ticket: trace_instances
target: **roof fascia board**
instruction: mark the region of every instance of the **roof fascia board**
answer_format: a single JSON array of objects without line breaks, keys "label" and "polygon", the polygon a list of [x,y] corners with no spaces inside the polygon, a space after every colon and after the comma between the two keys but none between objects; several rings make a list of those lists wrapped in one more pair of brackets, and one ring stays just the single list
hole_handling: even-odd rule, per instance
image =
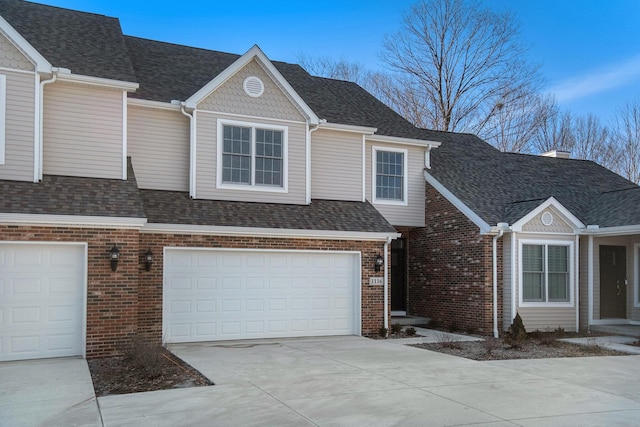
[{"label": "roof fascia board", "polygon": [[286,91],[289,96],[294,100],[307,116],[311,125],[319,124],[320,120],[317,116],[301,97],[297,93],[257,45],[256,44],[230,66],[199,90],[185,101],[186,107],[195,109],[199,103],[245,66],[256,57],[268,71],[275,77],[277,81]]},{"label": "roof fascia board", "polygon": [[123,90],[128,91],[136,91],[139,87],[138,83],[95,77],[77,74],[67,73],[60,72],[57,77],[57,81],[61,81],[75,83],[79,83]]},{"label": "roof fascia board", "polygon": [[614,236],[627,235],[640,234],[640,224],[636,224],[634,225],[616,226],[612,227],[592,228],[588,227],[579,231],[579,234],[583,235],[604,236]]},{"label": "roof fascia board", "polygon": [[182,224],[171,224],[147,223],[140,231],[144,233],[182,233],[214,235],[235,236],[254,236],[280,238],[306,238],[340,240],[356,240],[385,241],[389,238],[394,239],[401,237],[401,233],[367,232],[323,230],[286,229],[274,228],[235,227],[225,226],[217,226]]},{"label": "roof fascia board", "polygon": [[319,124],[318,128],[321,129],[342,131],[359,133],[363,134],[372,135],[377,131],[377,128],[361,126],[349,125],[342,124],[336,123],[331,123],[325,122]]},{"label": "roof fascia board", "polygon": [[35,64],[36,72],[41,73],[52,73],[52,64],[31,45],[27,40],[4,19],[4,17],[0,16],[0,29],[17,48],[24,54]]},{"label": "roof fascia board", "polygon": [[108,228],[142,228],[146,223],[146,218],[116,217],[94,216],[64,215],[32,214],[4,213],[0,213],[0,224],[23,225],[43,225],[83,227]]},{"label": "roof fascia board", "polygon": [[181,105],[179,104],[170,103],[159,101],[148,100],[144,99],[128,97],[127,102],[128,106],[144,107],[148,108],[163,109],[177,111],[181,111]]},{"label": "roof fascia board", "polygon": [[372,135],[366,137],[367,141],[375,142],[390,143],[406,145],[410,145],[423,147],[436,148],[440,146],[441,142],[425,140],[397,137],[381,135]]},{"label": "roof fascia board", "polygon": [[491,226],[476,213],[458,198],[434,177],[425,170],[424,175],[426,181],[431,185],[462,213],[477,226],[479,227],[481,234],[488,234],[492,232]]},{"label": "roof fascia board", "polygon": [[512,230],[517,232],[522,231],[522,227],[547,208],[552,207],[559,211],[570,223],[575,229],[582,229],[586,227],[582,222],[559,202],[552,196],[537,207],[532,210],[526,215],[512,225]]}]

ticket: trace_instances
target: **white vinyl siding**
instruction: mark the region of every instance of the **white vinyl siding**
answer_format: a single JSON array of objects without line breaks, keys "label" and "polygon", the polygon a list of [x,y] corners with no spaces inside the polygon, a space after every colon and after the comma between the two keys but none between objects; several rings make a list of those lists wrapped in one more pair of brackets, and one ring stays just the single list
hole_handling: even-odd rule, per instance
[{"label": "white vinyl siding", "polygon": [[[394,144],[368,143],[365,150],[365,163],[367,170],[365,174],[366,186],[366,198],[373,203],[376,208],[392,225],[397,226],[422,227],[425,225],[425,200],[424,157],[425,148],[410,146],[401,146]],[[382,150],[391,150],[401,148],[407,150],[406,160],[407,170],[407,191],[406,204],[390,203],[377,203],[373,201],[372,192],[372,181],[374,174],[374,166],[372,161],[373,149],[374,146]]]},{"label": "white vinyl siding", "polygon": [[[235,117],[223,116],[197,111],[196,115],[197,131],[197,157],[196,198],[205,199],[274,203],[302,204],[306,203],[306,178],[305,169],[306,159],[305,155],[306,147],[306,125],[302,123],[287,122],[264,120],[257,120],[249,118],[241,119]],[[287,134],[287,165],[286,169],[288,185],[285,192],[280,188],[275,188],[270,191],[260,191],[249,189],[242,189],[231,184],[218,188],[218,167],[223,167],[218,162],[218,119],[228,122],[238,121],[247,122],[256,127],[265,126],[265,127],[286,128]]]},{"label": "white vinyl siding", "polygon": [[55,83],[45,86],[44,107],[44,174],[120,179],[123,175],[123,91],[101,89],[80,85],[61,83]]},{"label": "white vinyl siding", "polygon": [[190,129],[189,119],[179,112],[148,108],[128,106],[128,153],[131,157],[139,188],[175,191],[189,191],[189,158],[190,146],[189,135]]},{"label": "white vinyl siding", "polygon": [[36,90],[35,75],[26,73],[16,73],[8,71],[3,71],[6,81],[3,135],[4,139],[4,162],[0,162],[0,179],[24,181],[33,181],[35,129],[35,98]]},{"label": "white vinyl siding", "polygon": [[563,328],[567,331],[575,331],[576,321],[575,312],[575,308],[556,307],[546,308],[538,307],[534,308],[530,307],[520,307],[518,312],[523,320],[523,323],[528,332],[537,330],[545,332],[554,330],[559,327]]},{"label": "white vinyl siding", "polygon": [[362,135],[354,133],[331,131],[321,129],[311,134],[311,189],[312,199],[362,201]]},{"label": "white vinyl siding", "polygon": [[166,248],[164,258],[163,335],[168,342],[181,342],[310,336],[351,335],[360,333],[359,254],[322,251],[291,251]]}]

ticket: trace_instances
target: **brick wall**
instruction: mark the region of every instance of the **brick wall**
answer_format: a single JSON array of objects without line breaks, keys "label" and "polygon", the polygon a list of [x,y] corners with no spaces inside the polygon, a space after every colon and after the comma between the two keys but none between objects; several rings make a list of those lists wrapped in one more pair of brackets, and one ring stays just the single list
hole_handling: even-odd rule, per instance
[{"label": "brick wall", "polygon": [[[138,230],[59,227],[19,226],[0,226],[0,240],[11,241],[83,242],[87,242],[88,250],[86,352],[88,358],[113,355],[118,352],[119,343],[130,334],[137,330],[137,322],[139,255],[139,234]],[[112,272],[108,253],[115,242],[120,250],[120,259],[116,272]]]},{"label": "brick wall", "polygon": [[[0,240],[16,241],[78,242],[87,243],[88,249],[86,353],[88,358],[102,357],[118,354],[121,343],[131,334],[139,333],[159,342],[162,337],[162,304],[163,248],[167,246],[223,248],[324,250],[341,251],[360,251],[362,255],[361,287],[362,307],[362,335],[376,335],[383,324],[383,286],[369,286],[370,277],[383,275],[374,271],[375,257],[383,252],[384,242],[240,237],[141,233],[134,229],[117,229],[27,226],[0,226]],[[120,259],[116,273],[110,269],[109,251],[115,242],[120,250]],[[150,248],[154,254],[154,262],[149,273],[145,268],[144,253]]]},{"label": "brick wall", "polygon": [[[426,227],[408,231],[409,258],[408,275],[409,313],[430,318],[445,326],[465,330],[472,330],[489,335],[493,328],[493,314],[492,236],[480,236],[478,227],[474,224],[432,187],[426,184]],[[501,325],[502,313],[502,243],[501,238],[498,242],[498,318]]]},{"label": "brick wall", "polygon": [[369,286],[369,277],[383,275],[374,272],[374,264],[376,256],[382,253],[384,243],[378,242],[270,238],[218,236],[181,234],[141,233],[140,247],[143,252],[150,248],[154,255],[154,264],[149,272],[144,271],[140,272],[140,283],[138,301],[139,331],[154,339],[161,339],[162,311],[163,247],[245,248],[256,249],[361,251],[362,255],[361,293],[362,297],[362,335],[376,335],[383,324],[383,286]]}]

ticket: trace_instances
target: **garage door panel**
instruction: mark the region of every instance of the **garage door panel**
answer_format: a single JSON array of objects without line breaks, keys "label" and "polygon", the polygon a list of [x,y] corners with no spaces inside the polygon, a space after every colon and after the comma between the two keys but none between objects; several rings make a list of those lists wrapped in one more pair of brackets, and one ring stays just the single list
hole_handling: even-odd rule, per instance
[{"label": "garage door panel", "polygon": [[[163,320],[168,342],[180,342],[231,339],[344,334],[356,333],[357,281],[358,273],[357,256],[353,254],[327,253],[307,253],[258,251],[254,252],[192,249],[166,249],[164,311]],[[207,272],[209,282],[217,284],[206,290],[196,286],[175,288],[174,281],[185,282],[195,277],[200,281],[203,271]],[[174,307],[176,301],[190,301],[190,306],[184,305],[178,314]],[[186,264],[197,268],[185,269]],[[334,269],[334,265],[341,265],[341,269]],[[173,262],[174,255],[180,262]]]}]

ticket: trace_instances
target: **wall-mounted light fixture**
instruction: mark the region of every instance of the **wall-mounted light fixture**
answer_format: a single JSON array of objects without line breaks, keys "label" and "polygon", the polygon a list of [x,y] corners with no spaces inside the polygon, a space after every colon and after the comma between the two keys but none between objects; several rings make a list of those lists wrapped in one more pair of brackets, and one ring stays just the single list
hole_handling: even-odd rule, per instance
[{"label": "wall-mounted light fixture", "polygon": [[111,268],[114,273],[117,269],[117,265],[120,257],[120,252],[118,247],[117,247],[115,243],[109,252],[109,256],[111,264]]},{"label": "wall-mounted light fixture", "polygon": [[376,257],[375,262],[375,271],[377,272],[381,271],[381,269],[384,264],[384,260],[382,256],[378,254]]},{"label": "wall-mounted light fixture", "polygon": [[153,263],[153,254],[150,248],[145,252],[145,259],[146,271],[150,271],[152,263]]}]

